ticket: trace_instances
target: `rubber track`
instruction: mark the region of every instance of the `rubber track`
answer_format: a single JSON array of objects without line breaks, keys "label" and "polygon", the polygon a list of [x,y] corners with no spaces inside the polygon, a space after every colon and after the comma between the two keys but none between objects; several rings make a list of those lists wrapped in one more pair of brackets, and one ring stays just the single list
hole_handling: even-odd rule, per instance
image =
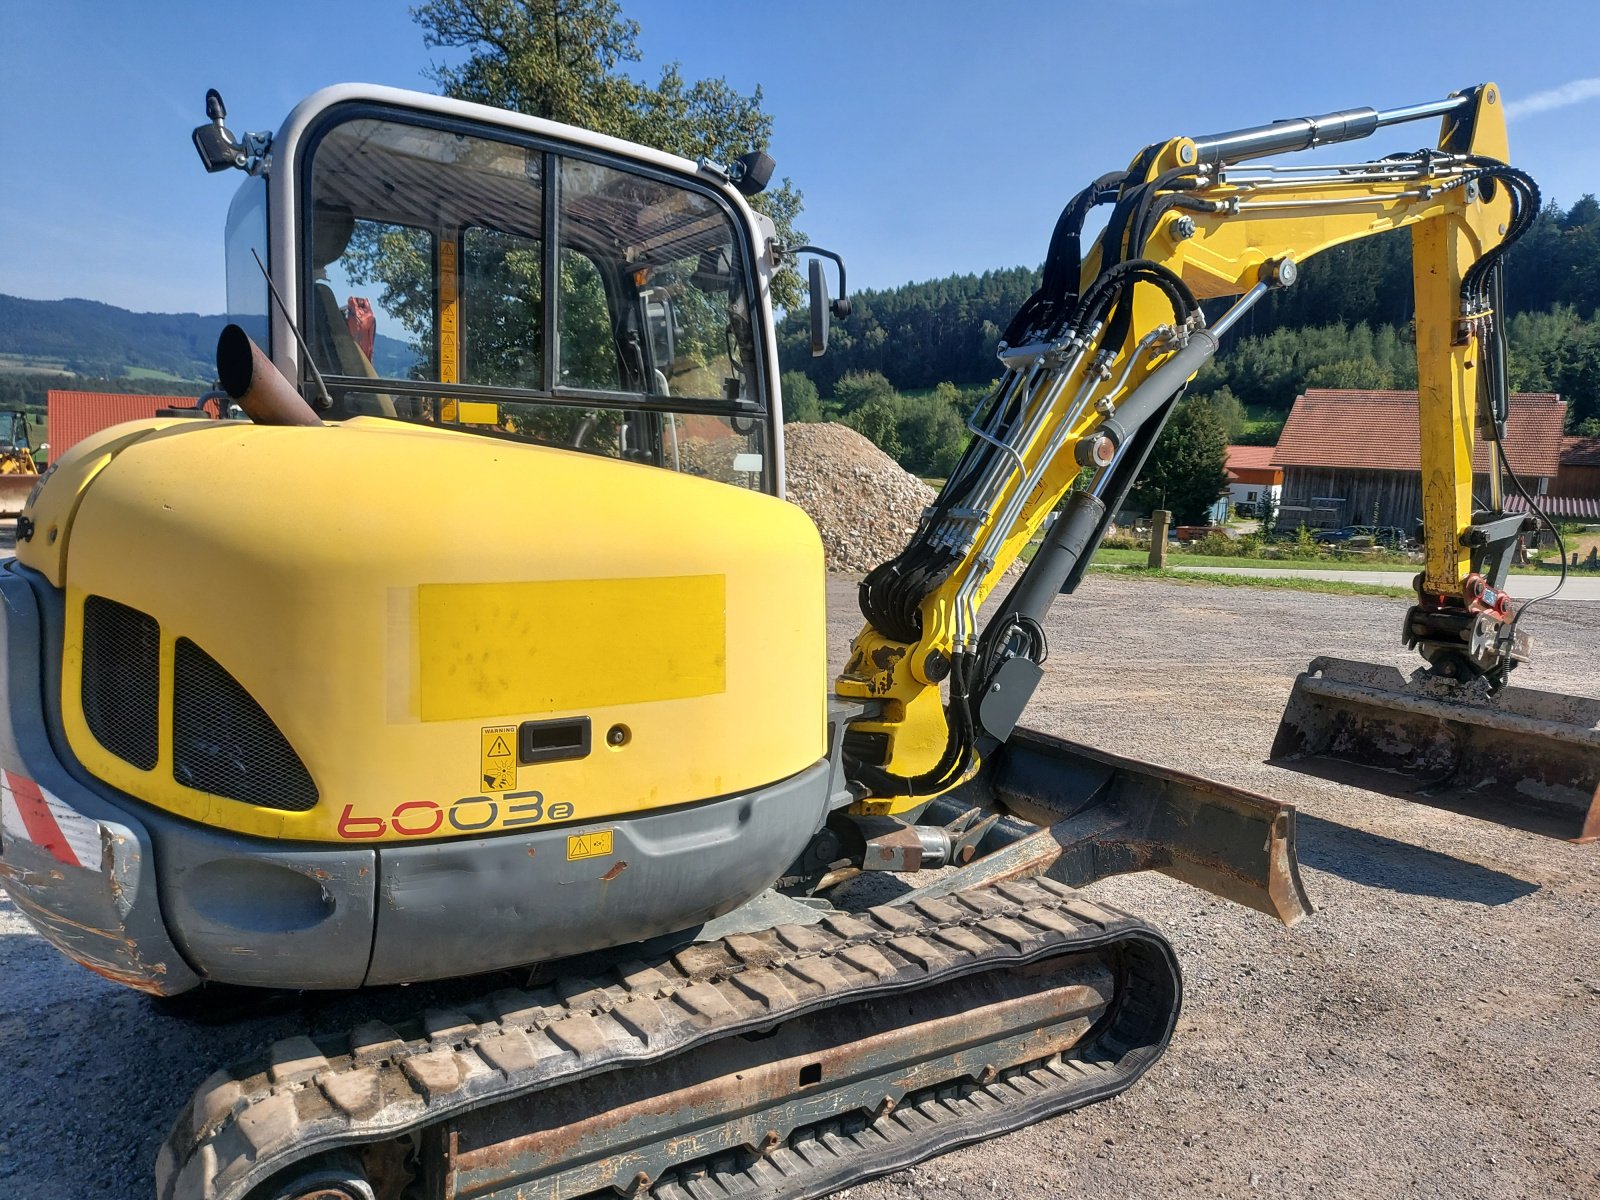
[{"label": "rubber track", "polygon": [[540,990],[498,992],[465,1009],[428,1011],[403,1031],[372,1021],[341,1037],[295,1037],[272,1044],[263,1060],[212,1074],[193,1095],[157,1157],[156,1178],[159,1200],[242,1200],[254,1186],[311,1154],[395,1138],[460,1113],[606,1070],[645,1063],[799,1014],[1041,958],[1109,949],[1121,964],[1114,1002],[1088,1052],[1011,1071],[984,1087],[937,1089],[937,1095],[908,1099],[892,1117],[803,1131],[761,1162],[712,1164],[662,1178],[650,1191],[661,1200],[723,1193],[735,1182],[745,1194],[807,1198],[1125,1089],[1162,1053],[1178,1015],[1181,985],[1170,947],[1147,925],[1045,878],[974,889],[902,907],[886,906],[687,947],[664,961],[620,963],[606,979],[568,978]]}]

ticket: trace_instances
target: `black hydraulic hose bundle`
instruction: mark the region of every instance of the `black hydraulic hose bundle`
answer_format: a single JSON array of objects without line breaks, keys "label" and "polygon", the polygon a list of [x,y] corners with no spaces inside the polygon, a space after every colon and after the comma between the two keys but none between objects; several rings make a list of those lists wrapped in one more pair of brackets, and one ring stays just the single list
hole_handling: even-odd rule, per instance
[{"label": "black hydraulic hose bundle", "polygon": [[[973,439],[913,538],[901,553],[869,572],[859,587],[859,603],[864,617],[879,631],[899,642],[913,643],[921,638],[921,603],[945,580],[962,558],[953,548],[929,545],[928,536],[958,504],[968,499],[972,484],[983,477],[999,450],[985,439]],[[1068,321],[1067,333],[1085,337],[1118,304],[1131,317],[1131,304],[1126,301],[1134,283],[1157,285],[1167,297],[1179,323],[1187,321],[1200,305],[1190,288],[1169,268],[1145,259],[1115,264],[1101,273],[1080,298]],[[997,440],[1004,441],[1023,412],[1028,390],[1024,386],[1004,387],[996,402],[1007,405],[997,424]],[[1120,347],[1114,330],[1101,344]],[[1012,374],[1006,382],[1017,382]]]},{"label": "black hydraulic hose bundle", "polygon": [[910,796],[936,794],[955,785],[971,767],[977,734],[977,728],[971,702],[974,673],[973,654],[958,651],[951,659],[950,695],[947,711],[948,728],[946,745],[940,759],[932,769],[914,776],[896,775],[879,766],[862,762],[847,756],[848,775],[853,780],[870,786],[875,794],[883,796],[905,795]]},{"label": "black hydraulic hose bundle", "polygon": [[1054,229],[1042,274],[1041,286],[1019,309],[1003,333],[1003,340],[1013,346],[1032,340],[1031,331],[1047,329],[1061,320],[1077,303],[1082,266],[1081,234],[1084,222],[1092,208],[1116,200],[1130,172],[1118,171],[1103,175],[1077,194],[1063,210]]},{"label": "black hydraulic hose bundle", "polygon": [[[1471,266],[1462,279],[1461,298],[1467,312],[1480,311],[1489,307],[1493,299],[1490,281],[1508,249],[1531,228],[1537,217],[1541,202],[1541,194],[1536,182],[1524,172],[1488,157],[1474,156],[1471,161],[1476,169],[1459,177],[1463,183],[1489,180],[1505,185],[1512,201],[1512,216],[1502,241]],[[1502,314],[1495,312],[1492,317],[1497,321]]]}]

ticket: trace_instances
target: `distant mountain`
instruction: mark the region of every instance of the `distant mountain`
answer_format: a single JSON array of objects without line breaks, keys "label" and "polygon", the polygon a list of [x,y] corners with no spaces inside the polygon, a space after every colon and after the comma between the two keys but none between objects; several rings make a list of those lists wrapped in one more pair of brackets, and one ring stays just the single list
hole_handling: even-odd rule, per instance
[{"label": "distant mountain", "polygon": [[[225,315],[138,313],[100,302],[78,299],[39,301],[0,294],[0,354],[11,359],[14,369],[28,364],[61,368],[80,376],[112,377],[162,375],[181,381],[208,383],[215,377],[215,349],[218,335],[231,318]],[[374,346],[375,365],[381,374],[404,377],[416,356],[404,341],[379,335]]]}]

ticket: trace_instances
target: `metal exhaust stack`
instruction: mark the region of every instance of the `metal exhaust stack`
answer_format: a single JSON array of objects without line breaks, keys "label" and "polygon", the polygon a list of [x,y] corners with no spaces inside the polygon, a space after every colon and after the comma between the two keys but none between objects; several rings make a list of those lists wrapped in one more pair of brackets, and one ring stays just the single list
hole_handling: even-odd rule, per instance
[{"label": "metal exhaust stack", "polygon": [[319,426],[323,423],[293,385],[271,361],[240,326],[229,323],[219,337],[216,354],[216,362],[219,381],[229,397],[239,404],[253,423],[265,425]]},{"label": "metal exhaust stack", "polygon": [[1412,799],[1523,830],[1584,843],[1600,840],[1600,700],[1509,686],[1490,698],[1471,686],[1419,678],[1409,681],[1395,668],[1320,656],[1298,677],[1272,747],[1271,760],[1278,765],[1395,796]]}]

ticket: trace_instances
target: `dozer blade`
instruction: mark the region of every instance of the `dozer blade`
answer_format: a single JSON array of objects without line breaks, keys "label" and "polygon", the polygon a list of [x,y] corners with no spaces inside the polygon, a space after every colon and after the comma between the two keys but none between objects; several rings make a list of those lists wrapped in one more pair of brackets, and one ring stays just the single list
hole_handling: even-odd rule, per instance
[{"label": "dozer blade", "polygon": [[1600,700],[1510,686],[1490,697],[1486,689],[1424,679],[1407,680],[1395,668],[1320,656],[1298,677],[1272,747],[1271,758],[1278,765],[1541,834],[1587,843],[1600,839]]},{"label": "dozer blade", "polygon": [[972,862],[901,898],[899,903],[1000,881],[1041,875],[1077,888],[1116,874],[1154,870],[1293,925],[1314,910],[1300,879],[1295,847],[1294,806],[1215,781],[1019,727],[987,756],[979,775],[931,807],[925,819],[942,820],[973,804],[1010,815],[986,835]]},{"label": "dozer blade", "polygon": [[807,1200],[1125,1090],[1160,1056],[1169,1041],[1181,1002],[1181,978],[1171,949],[1155,930],[1052,881],[1019,882],[701,943],[652,962],[624,961],[598,978],[568,978],[542,992],[500,992],[458,1010],[430,1012],[399,1030],[373,1022],[343,1037],[292,1038],[274,1045],[262,1061],[208,1078],[180,1117],[156,1165],[161,1200],[401,1199],[556,1200],[593,1196],[688,1200],[727,1196]]}]

